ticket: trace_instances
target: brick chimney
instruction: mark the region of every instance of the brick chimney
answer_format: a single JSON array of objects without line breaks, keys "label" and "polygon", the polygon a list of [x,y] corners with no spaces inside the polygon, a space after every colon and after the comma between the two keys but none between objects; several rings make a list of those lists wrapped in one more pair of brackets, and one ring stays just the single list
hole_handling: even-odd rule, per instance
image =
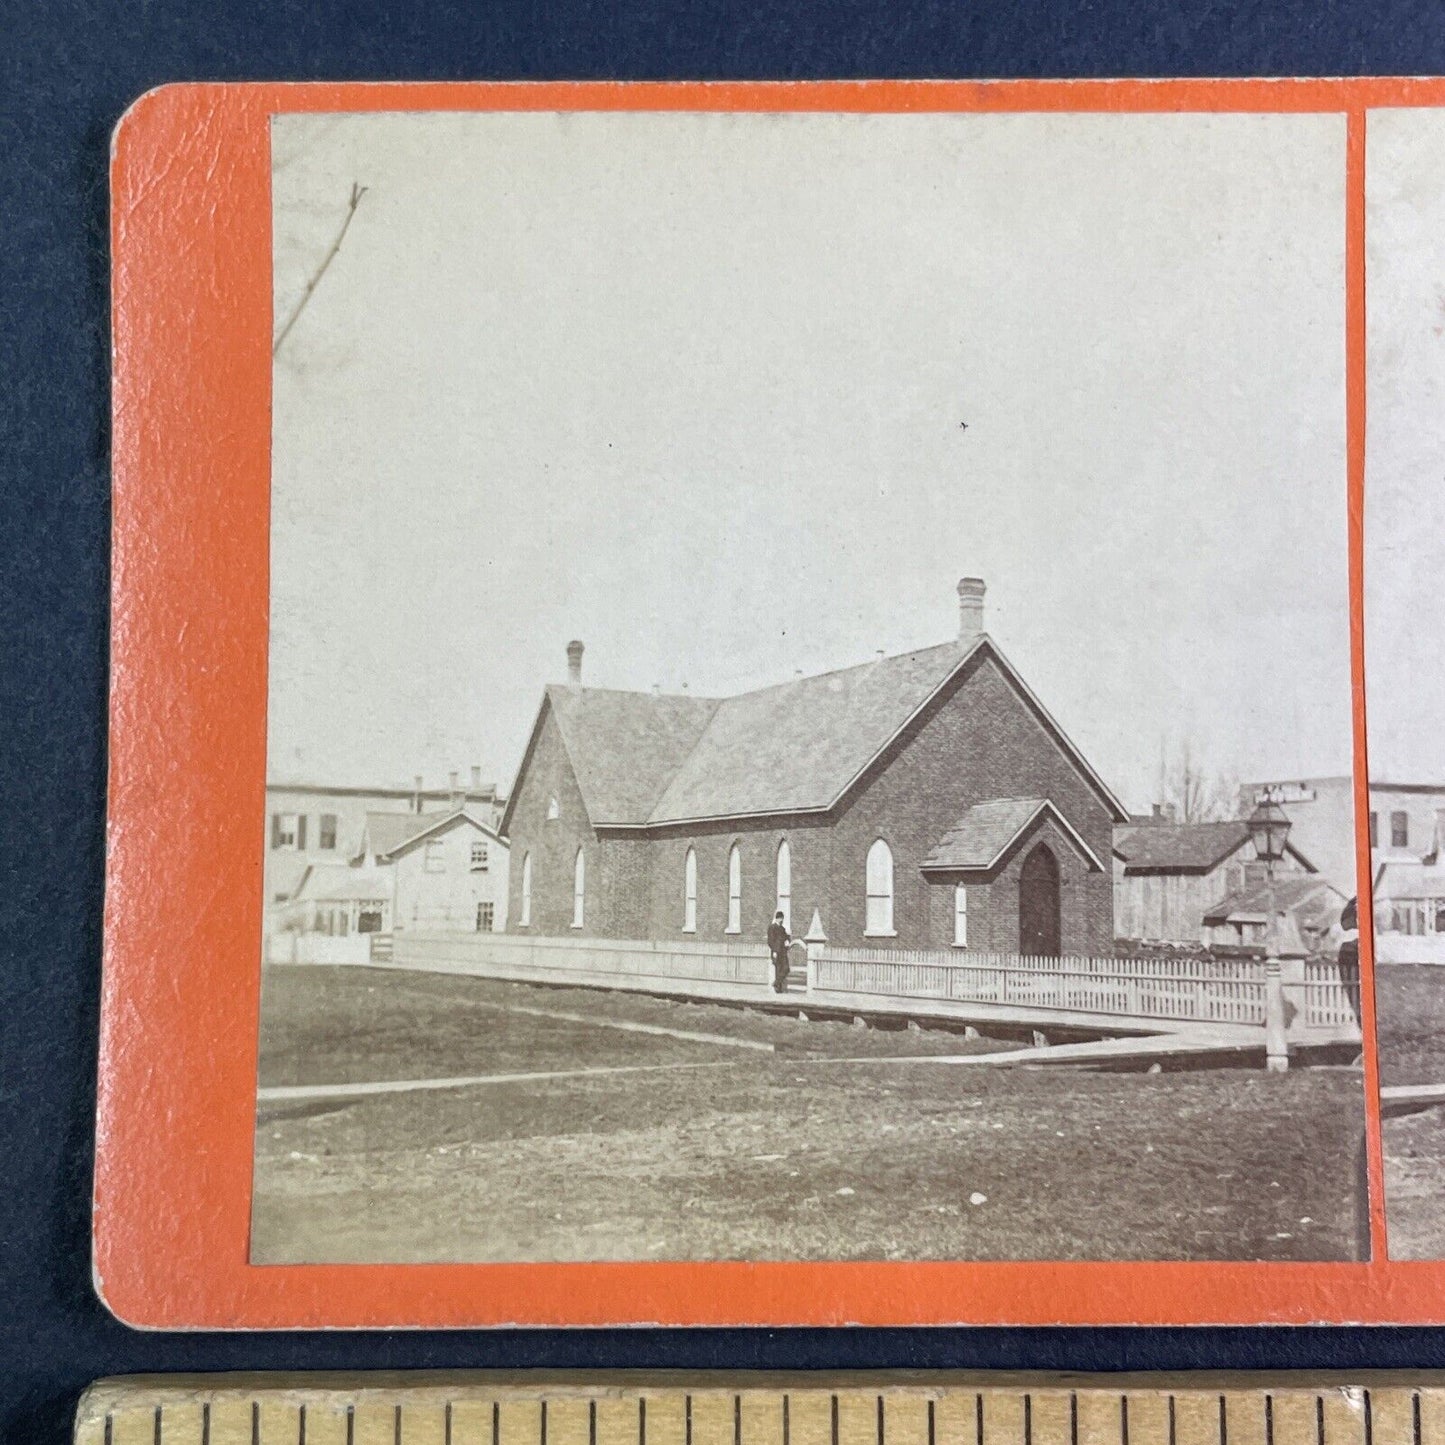
[{"label": "brick chimney", "polygon": [[482,787],[481,769],[480,765],[473,765],[471,768],[471,788],[473,792],[480,792]]},{"label": "brick chimney", "polygon": [[969,643],[984,631],[984,600],[987,586],[982,578],[964,577],[958,582],[957,589],[959,601],[959,641]]},{"label": "brick chimney", "polygon": [[465,803],[465,794],[459,784],[459,772],[454,770],[449,773],[449,810],[454,811],[461,809]]},{"label": "brick chimney", "polygon": [[581,686],[581,669],[584,646],[583,642],[579,640],[569,642],[566,649],[568,662],[568,685],[575,688]]}]

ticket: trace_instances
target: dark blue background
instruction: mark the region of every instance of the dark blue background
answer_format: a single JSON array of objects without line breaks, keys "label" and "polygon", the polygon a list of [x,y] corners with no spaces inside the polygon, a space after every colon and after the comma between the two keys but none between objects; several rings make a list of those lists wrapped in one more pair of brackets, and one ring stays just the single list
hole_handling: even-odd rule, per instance
[{"label": "dark blue background", "polygon": [[108,523],[107,155],[109,131],[130,100],[158,82],[188,79],[447,78],[732,78],[1303,75],[1445,72],[1445,9],[1435,0],[1281,0],[1274,3],[1124,0],[701,0],[685,7],[658,0],[506,0],[502,3],[328,0],[94,3],[2,0],[0,21],[0,586],[0,1261],[0,1416],[7,1440],[63,1441],[77,1393],[93,1376],[126,1371],[402,1367],[995,1367],[1053,1369],[1424,1366],[1445,1364],[1445,1336],[1425,1331],[1079,1331],[661,1332],[175,1336],[133,1333],[107,1317],[90,1292],[88,1216],[102,887]]}]

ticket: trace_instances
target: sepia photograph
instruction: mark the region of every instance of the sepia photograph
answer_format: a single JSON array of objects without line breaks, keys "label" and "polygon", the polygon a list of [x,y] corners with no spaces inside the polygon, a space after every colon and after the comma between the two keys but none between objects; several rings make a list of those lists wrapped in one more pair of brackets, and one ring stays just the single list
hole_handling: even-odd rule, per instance
[{"label": "sepia photograph", "polygon": [[[269,663],[259,1055],[250,1254],[253,1264],[713,1260],[1355,1260],[1369,1257],[1350,628],[1345,375],[1345,115],[1331,114],[516,112],[275,115],[271,121],[273,325]],[[1389,547],[1424,528],[1417,477],[1438,475],[1445,183],[1439,115],[1418,115],[1371,150],[1371,228],[1390,227],[1397,274],[1383,303],[1370,288],[1371,373],[1402,378],[1395,400],[1371,403],[1368,590],[1397,575],[1406,589],[1370,623],[1401,643],[1368,678],[1383,1081],[1445,1091],[1442,982],[1444,758],[1420,725],[1438,688],[1438,566],[1391,567]],[[1445,1210],[1432,1214],[1445,1117],[1415,1096],[1385,1128],[1388,1179],[1412,1247],[1445,1247]]]},{"label": "sepia photograph", "polygon": [[1377,1024],[1389,1255],[1399,1259],[1445,1259],[1445,915],[1445,740],[1435,722],[1445,701],[1445,668],[1439,645],[1445,630],[1445,599],[1440,582],[1445,554],[1445,437],[1440,426],[1445,387],[1445,112],[1374,110],[1367,121],[1367,381],[1369,396],[1365,506],[1365,668],[1369,756],[1370,904],[1374,924]]}]

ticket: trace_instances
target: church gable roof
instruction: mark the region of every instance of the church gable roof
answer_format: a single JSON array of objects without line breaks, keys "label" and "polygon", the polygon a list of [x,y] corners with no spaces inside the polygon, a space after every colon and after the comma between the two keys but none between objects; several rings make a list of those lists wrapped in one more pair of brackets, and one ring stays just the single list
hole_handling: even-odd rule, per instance
[{"label": "church gable roof", "polygon": [[1047,799],[1034,797],[990,800],[973,805],[955,825],[937,843],[921,865],[923,871],[986,871],[996,867],[1031,829],[1040,816],[1051,818],[1097,871],[1105,866],[1087,843]]},{"label": "church gable roof", "polygon": [[[974,655],[986,648],[1030,709],[1119,822],[1128,815],[988,637],[981,635],[720,699],[549,685],[520,772],[526,774],[550,709],[593,826],[644,827],[738,817],[825,811],[834,806],[905,728]],[[520,787],[514,785],[502,829],[505,833]]]},{"label": "church gable roof", "polygon": [[551,685],[546,690],[546,705],[552,710],[592,825],[644,824],[663,793],[700,739],[719,703],[713,699]]},{"label": "church gable roof", "polygon": [[650,822],[663,823],[752,814],[815,811],[829,807],[956,669],[971,650],[954,642],[739,695],[722,701],[699,740],[653,810]]}]

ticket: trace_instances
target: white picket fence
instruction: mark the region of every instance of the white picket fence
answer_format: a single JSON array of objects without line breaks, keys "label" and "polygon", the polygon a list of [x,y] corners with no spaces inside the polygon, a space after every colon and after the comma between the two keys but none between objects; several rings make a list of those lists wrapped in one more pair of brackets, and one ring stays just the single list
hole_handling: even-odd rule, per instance
[{"label": "white picket fence", "polygon": [[1348,977],[1343,976],[1339,966],[1334,960],[1308,959],[1303,962],[1304,1024],[1308,1029],[1358,1028],[1360,1020],[1360,983],[1357,969]]},{"label": "white picket fence", "polygon": [[691,984],[705,994],[711,986],[766,985],[772,976],[767,948],[753,945],[541,937],[478,933],[434,934],[400,930],[393,935],[394,962],[398,966],[450,972],[477,973],[520,980],[640,988],[674,984],[685,993]]},{"label": "white picket fence", "polygon": [[[1241,1024],[1263,1026],[1266,1015],[1266,967],[1257,959],[1138,958],[1077,956],[1058,958],[1009,954],[886,949],[844,949],[827,946],[817,957],[814,985],[819,992],[900,999],[931,999],[1116,1018],[1133,1022]],[[1285,995],[1296,994],[1294,1032],[1349,1030],[1358,1020],[1358,981],[1344,978],[1336,962],[1324,960],[1288,960],[1284,966]]]},{"label": "white picket fence", "polygon": [[[1087,1025],[1091,1020],[1170,1030],[1192,1023],[1261,1027],[1266,1023],[1266,966],[1258,959],[1068,957],[1055,958],[945,950],[845,949],[824,945],[814,949],[808,968],[808,996],[825,1006],[959,1016],[971,1005],[982,1005],[981,1016],[1047,1023],[1048,1018]],[[767,949],[748,944],[537,937],[518,935],[398,931],[392,936],[393,958],[372,960],[379,965],[539,982],[735,999],[767,993],[773,975]],[[1332,960],[1285,960],[1282,981],[1293,1037],[1349,1035],[1358,1026],[1358,982],[1344,977]]]},{"label": "white picket fence", "polygon": [[1263,1025],[1265,1014],[1264,964],[1253,960],[1221,961],[1162,958],[1039,957],[998,953],[961,953],[953,955],[927,950],[828,949],[824,949],[818,962],[817,987],[829,991],[933,998],[1106,1015],[1142,1020],[1184,1020]]}]

